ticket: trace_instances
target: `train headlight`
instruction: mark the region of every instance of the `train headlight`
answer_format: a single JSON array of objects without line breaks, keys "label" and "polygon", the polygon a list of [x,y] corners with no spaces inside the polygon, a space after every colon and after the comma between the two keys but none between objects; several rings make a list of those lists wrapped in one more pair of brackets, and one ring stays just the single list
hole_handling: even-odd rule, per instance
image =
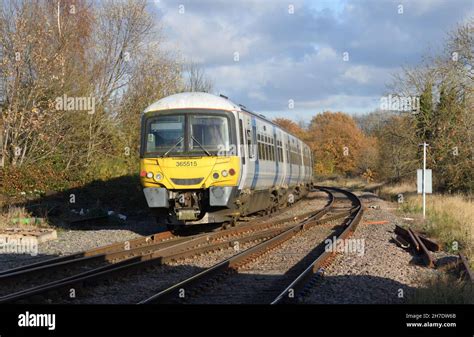
[{"label": "train headlight", "polygon": [[211,188],[211,190],[212,194],[216,197],[215,198],[219,199],[223,197],[224,195],[224,189],[221,187],[215,187]]},{"label": "train headlight", "polygon": [[212,176],[213,176],[213,179],[218,179],[219,178],[219,174],[216,172],[214,172]]},{"label": "train headlight", "polygon": [[155,176],[155,180],[158,181],[162,180],[163,177],[161,173],[157,173]]},{"label": "train headlight", "polygon": [[153,178],[153,173],[151,172],[147,172],[146,175],[146,177],[150,179]]},{"label": "train headlight", "polygon": [[227,177],[228,176],[228,172],[225,170],[224,169],[221,173],[221,174],[223,177]]}]

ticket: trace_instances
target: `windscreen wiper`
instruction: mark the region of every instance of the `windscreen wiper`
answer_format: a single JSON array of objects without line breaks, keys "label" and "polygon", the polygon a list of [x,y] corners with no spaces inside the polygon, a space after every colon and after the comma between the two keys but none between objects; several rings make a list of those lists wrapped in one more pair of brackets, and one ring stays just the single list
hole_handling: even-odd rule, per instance
[{"label": "windscreen wiper", "polygon": [[199,146],[208,156],[212,156],[210,152],[204,148],[202,144],[193,136],[191,136],[192,140],[194,140]]},{"label": "windscreen wiper", "polygon": [[184,137],[180,137],[180,138],[176,144],[174,145],[161,156],[164,157],[165,157],[180,144],[184,139]]}]

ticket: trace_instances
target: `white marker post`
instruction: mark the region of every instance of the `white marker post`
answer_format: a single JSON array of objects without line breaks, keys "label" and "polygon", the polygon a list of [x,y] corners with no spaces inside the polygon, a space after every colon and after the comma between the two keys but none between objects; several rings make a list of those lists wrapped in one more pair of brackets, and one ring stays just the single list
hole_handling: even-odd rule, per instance
[{"label": "white marker post", "polygon": [[425,141],[424,143],[419,145],[423,145],[423,170],[417,170],[417,181],[418,189],[417,187],[418,193],[422,193],[423,205],[423,219],[426,215],[426,193],[432,193],[432,174],[431,170],[426,170],[426,150],[428,145]]}]

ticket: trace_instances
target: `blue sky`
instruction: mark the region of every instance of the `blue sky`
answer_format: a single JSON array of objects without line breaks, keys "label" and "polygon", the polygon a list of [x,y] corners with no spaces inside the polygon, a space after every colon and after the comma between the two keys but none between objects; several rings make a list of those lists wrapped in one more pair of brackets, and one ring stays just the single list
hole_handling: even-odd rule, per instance
[{"label": "blue sky", "polygon": [[[392,75],[405,66],[415,65],[422,60],[423,55],[439,50],[448,32],[474,15],[474,0],[371,0],[349,1],[343,0],[305,1],[257,0],[235,1],[201,0],[154,0],[151,4],[163,34],[163,48],[180,54],[185,59],[200,64],[214,83],[215,92],[227,95],[234,101],[271,118],[286,117],[298,121],[309,121],[312,116],[326,110],[362,113],[373,111],[380,105],[380,96],[387,94]],[[294,109],[289,109],[289,100],[294,101]],[[402,4],[403,13],[399,13]]]}]

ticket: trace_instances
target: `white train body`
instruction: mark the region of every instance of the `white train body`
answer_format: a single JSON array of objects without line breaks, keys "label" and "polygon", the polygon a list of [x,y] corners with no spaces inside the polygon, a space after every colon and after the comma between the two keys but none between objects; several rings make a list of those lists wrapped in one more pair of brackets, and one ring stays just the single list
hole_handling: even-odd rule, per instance
[{"label": "white train body", "polygon": [[[148,107],[143,114],[142,150],[141,173],[150,172],[172,177],[158,182],[154,179],[148,179],[141,174],[142,182],[149,206],[159,210],[168,209],[167,216],[180,223],[191,224],[207,222],[222,222],[259,211],[270,211],[296,201],[308,192],[312,179],[312,151],[304,142],[261,115],[252,112],[226,98],[205,93],[181,93],[161,99]],[[186,121],[188,133],[195,134],[194,125],[185,116],[225,116],[228,120],[226,124],[224,142],[213,147],[194,143],[195,136],[185,137],[187,145],[183,145],[182,151],[170,155],[165,152],[154,154],[147,153],[144,149],[151,133],[148,120],[161,115],[172,116],[175,115]],[[180,217],[179,196],[185,193],[197,193],[191,197],[197,200],[194,210],[195,218],[184,216]],[[212,175],[229,169],[215,168],[227,159],[235,173],[232,177],[214,179]],[[213,190],[224,189],[224,201],[219,201],[212,196]],[[184,171],[179,171],[179,161],[191,161],[191,167]],[[194,181],[196,184],[178,185],[173,181]],[[207,132],[214,132],[211,125]],[[206,136],[200,135],[201,143]],[[156,159],[157,165],[153,164],[152,159]],[[199,181],[195,177],[204,177]],[[156,189],[167,189],[160,192]],[[190,207],[187,203],[186,210]]]}]

